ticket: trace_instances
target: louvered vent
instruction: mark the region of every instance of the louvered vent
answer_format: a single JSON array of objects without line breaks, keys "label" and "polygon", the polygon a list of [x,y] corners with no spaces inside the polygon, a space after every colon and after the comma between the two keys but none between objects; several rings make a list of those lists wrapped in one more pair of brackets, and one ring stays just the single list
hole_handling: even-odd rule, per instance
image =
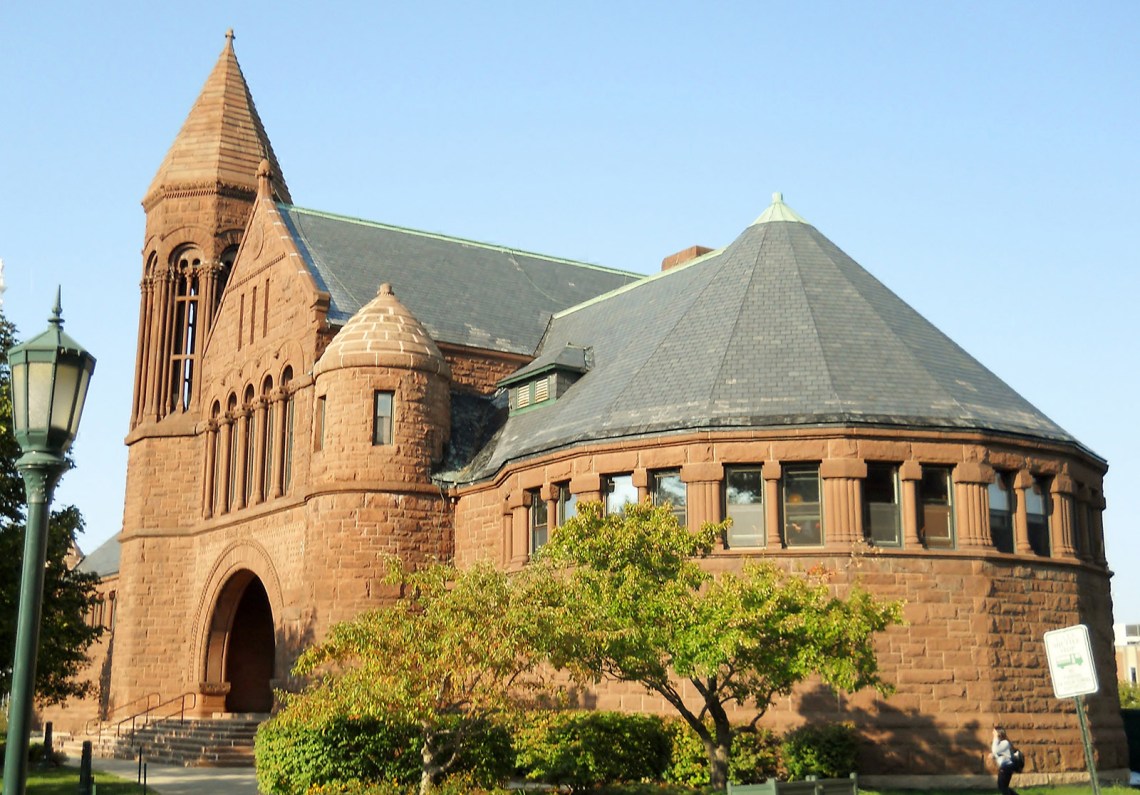
[{"label": "louvered vent", "polygon": [[535,403],[544,401],[549,398],[549,375],[535,382],[535,394],[534,399]]}]

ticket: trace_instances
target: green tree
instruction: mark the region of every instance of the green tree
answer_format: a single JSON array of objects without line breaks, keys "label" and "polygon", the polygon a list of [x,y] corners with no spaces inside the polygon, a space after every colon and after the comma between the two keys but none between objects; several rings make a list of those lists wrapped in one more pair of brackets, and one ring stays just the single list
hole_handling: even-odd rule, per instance
[{"label": "green tree", "polygon": [[1118,684],[1118,689],[1120,704],[1122,709],[1140,709],[1140,685],[1122,680]]},{"label": "green tree", "polygon": [[387,582],[400,587],[400,596],[389,606],[367,612],[353,620],[334,626],[325,641],[303,653],[294,669],[299,676],[315,676],[310,686],[287,707],[334,717],[389,717],[419,726],[422,732],[420,792],[426,793],[457,768],[469,746],[464,742],[495,718],[514,710],[516,698],[534,683],[526,675],[535,668],[536,652],[526,606],[520,602],[518,586],[504,573],[485,563],[462,571],[437,563],[414,572],[391,560]]},{"label": "green tree", "polygon": [[[41,705],[60,703],[72,697],[83,697],[92,691],[93,684],[78,678],[88,661],[87,651],[103,630],[86,624],[85,617],[97,600],[97,577],[70,568],[66,563],[76,538],[83,530],[83,517],[73,505],[51,513],[47,549],[42,620],[34,696]],[[7,365],[7,351],[15,342],[15,327],[0,312],[0,693],[10,692],[25,531],[25,494],[23,481],[15,467],[20,451],[13,433],[10,375]]]},{"label": "green tree", "polygon": [[[790,575],[769,564],[749,564],[738,574],[711,575],[695,558],[708,555],[725,526],[708,524],[694,534],[681,527],[667,506],[629,505],[621,515],[605,515],[600,503],[581,505],[577,517],[560,527],[524,574],[551,662],[583,681],[615,680],[639,683],[671,704],[704,743],[712,785],[725,787],[734,731],[752,731],[776,696],[789,693],[795,685],[816,674],[831,687],[850,692],[870,686],[887,693],[891,687],[880,678],[873,643],[875,634],[902,620],[900,603],[879,603],[860,587],[850,587],[845,598],[833,597],[824,572]],[[757,710],[751,725],[733,728],[726,709],[733,702]],[[698,708],[682,694],[686,682],[697,695]]]}]

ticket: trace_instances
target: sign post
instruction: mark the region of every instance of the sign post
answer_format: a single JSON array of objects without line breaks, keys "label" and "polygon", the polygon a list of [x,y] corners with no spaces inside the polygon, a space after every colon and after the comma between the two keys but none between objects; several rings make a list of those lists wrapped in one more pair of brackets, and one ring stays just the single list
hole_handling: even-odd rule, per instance
[{"label": "sign post", "polygon": [[1054,692],[1057,699],[1074,697],[1086,762],[1094,795],[1100,795],[1099,784],[1082,695],[1098,692],[1099,688],[1087,626],[1083,624],[1044,633],[1044,639]]}]

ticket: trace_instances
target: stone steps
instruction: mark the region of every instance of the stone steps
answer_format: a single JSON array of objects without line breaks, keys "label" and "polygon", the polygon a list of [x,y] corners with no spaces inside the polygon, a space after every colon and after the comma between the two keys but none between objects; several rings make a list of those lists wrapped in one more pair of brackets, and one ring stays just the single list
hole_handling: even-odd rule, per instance
[{"label": "stone steps", "polygon": [[[141,749],[144,761],[191,767],[252,767],[254,763],[253,751],[254,739],[258,726],[268,716],[258,715],[243,716],[230,718],[198,719],[167,719],[156,721],[136,729],[133,736],[114,737],[105,732],[88,738],[93,744],[93,754],[98,757],[137,760]],[[63,740],[63,751],[76,760],[81,756],[82,736]]]}]

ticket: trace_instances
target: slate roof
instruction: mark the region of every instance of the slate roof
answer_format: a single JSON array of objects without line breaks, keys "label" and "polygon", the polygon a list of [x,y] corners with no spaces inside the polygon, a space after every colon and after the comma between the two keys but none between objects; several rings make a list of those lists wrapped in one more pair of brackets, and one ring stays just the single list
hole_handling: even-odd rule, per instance
[{"label": "slate roof", "polygon": [[963,350],[782,202],[778,194],[772,206],[726,248],[554,316],[538,355],[545,360],[569,345],[589,347],[592,368],[554,402],[509,418],[492,441],[456,479],[467,482],[489,476],[511,460],[580,443],[649,434],[750,427],[867,426],[994,431],[1076,445],[1076,440]]},{"label": "slate roof", "polygon": [[386,281],[436,341],[527,355],[533,355],[552,314],[640,278],[638,274],[481,243],[303,209],[281,203],[277,207],[319,287],[331,294],[329,321],[341,326],[375,295],[379,285]]},{"label": "slate roof", "polygon": [[105,577],[119,572],[121,547],[118,534],[116,534],[101,545],[81,560],[77,567],[79,571],[96,574],[100,577]]}]

